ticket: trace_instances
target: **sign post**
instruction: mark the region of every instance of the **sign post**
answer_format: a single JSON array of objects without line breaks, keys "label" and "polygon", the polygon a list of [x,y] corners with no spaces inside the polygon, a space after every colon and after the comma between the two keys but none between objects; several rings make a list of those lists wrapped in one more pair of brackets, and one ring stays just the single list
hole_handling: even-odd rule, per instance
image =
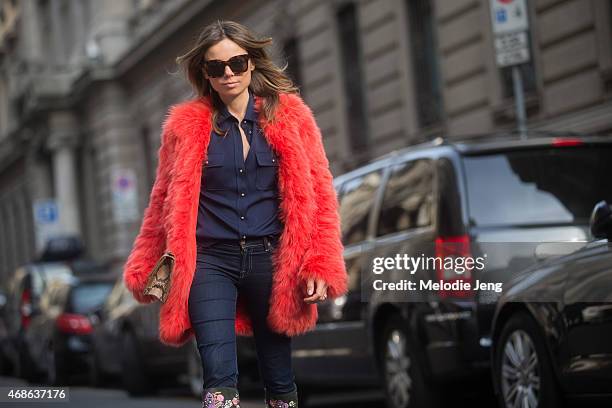
[{"label": "sign post", "polygon": [[521,139],[526,139],[526,117],[524,92],[521,72],[518,65],[529,61],[530,57],[527,31],[529,30],[528,13],[526,0],[490,0],[492,26],[495,39],[496,62],[499,67],[512,67],[512,74],[517,122],[517,126],[520,133]]},{"label": "sign post", "polygon": [[32,205],[35,231],[36,251],[38,253],[42,253],[48,240],[61,233],[60,213],[57,201],[53,198],[47,198],[45,199],[39,199],[34,201]]},{"label": "sign post", "polygon": [[139,216],[137,187],[136,180],[136,174],[131,168],[114,168],[111,172],[111,181],[112,199],[113,217],[115,222],[119,224],[137,221]]}]

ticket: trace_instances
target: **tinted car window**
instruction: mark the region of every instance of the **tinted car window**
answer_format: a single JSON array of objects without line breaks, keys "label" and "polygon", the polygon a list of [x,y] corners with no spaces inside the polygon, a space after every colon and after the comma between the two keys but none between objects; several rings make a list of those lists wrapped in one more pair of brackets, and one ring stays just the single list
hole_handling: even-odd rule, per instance
[{"label": "tinted car window", "polygon": [[71,292],[70,298],[71,312],[84,314],[100,307],[104,302],[112,289],[113,284],[109,282],[109,283],[85,283],[73,288]]},{"label": "tinted car window", "polygon": [[381,182],[381,170],[376,171],[347,181],[343,184],[342,191],[342,195],[340,201],[340,213],[342,228],[343,241],[344,245],[348,245],[360,242],[365,239],[367,232],[368,217],[375,198],[375,194]]},{"label": "tinted car window", "polygon": [[612,171],[612,148],[606,147],[575,147],[573,148],[541,149],[525,151],[516,151],[482,156],[466,157],[464,161],[468,196],[468,205],[471,224],[481,226],[556,223],[570,222],[587,223],[594,204],[603,199],[610,201],[612,197],[612,183],[609,175]]},{"label": "tinted car window", "polygon": [[392,167],[390,176],[385,188],[377,230],[377,235],[380,236],[410,229],[432,225],[433,191],[433,168],[431,160],[427,159],[418,159],[397,164]]}]

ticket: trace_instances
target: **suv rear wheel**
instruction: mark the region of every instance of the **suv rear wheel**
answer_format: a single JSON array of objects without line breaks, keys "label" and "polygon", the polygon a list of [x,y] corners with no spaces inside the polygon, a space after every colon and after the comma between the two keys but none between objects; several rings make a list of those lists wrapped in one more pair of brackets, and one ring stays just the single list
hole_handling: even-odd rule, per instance
[{"label": "suv rear wheel", "polygon": [[394,315],[387,322],[384,328],[378,352],[384,384],[387,408],[394,408],[434,407],[438,404],[424,378],[422,370],[415,356],[415,349],[408,335],[405,321],[398,315]]}]

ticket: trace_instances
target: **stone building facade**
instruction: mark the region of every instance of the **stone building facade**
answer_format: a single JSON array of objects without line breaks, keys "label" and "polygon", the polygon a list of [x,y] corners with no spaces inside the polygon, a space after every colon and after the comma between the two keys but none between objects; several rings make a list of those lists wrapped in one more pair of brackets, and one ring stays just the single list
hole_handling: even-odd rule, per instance
[{"label": "stone building facade", "polygon": [[[113,262],[119,270],[132,245],[154,177],[160,127],[169,105],[191,96],[191,89],[180,76],[173,59],[187,49],[204,25],[216,19],[235,19],[274,39],[272,54],[279,64],[288,63],[288,69],[316,114],[335,175],[396,148],[438,136],[453,137],[514,127],[514,106],[509,72],[496,67],[489,18],[489,0],[258,0],[244,1],[180,0],[0,0],[0,279],[4,283],[17,266],[35,258],[41,247],[39,221],[33,210],[35,204],[54,198],[60,211],[59,230],[82,235],[90,256]],[[532,62],[523,66],[529,128],[585,132],[612,132],[612,2],[608,0],[528,0]]]}]

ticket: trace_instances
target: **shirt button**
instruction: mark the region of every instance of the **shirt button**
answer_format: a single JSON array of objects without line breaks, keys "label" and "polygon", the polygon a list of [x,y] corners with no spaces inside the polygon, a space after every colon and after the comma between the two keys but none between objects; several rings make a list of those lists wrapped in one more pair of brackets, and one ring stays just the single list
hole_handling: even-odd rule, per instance
[{"label": "shirt button", "polygon": [[275,159],[272,159],[272,162],[275,162]]},{"label": "shirt button", "polygon": [[240,167],[239,172],[242,173],[243,171],[242,167],[241,169]]},{"label": "shirt button", "polygon": [[246,235],[243,235],[242,238],[245,239],[246,239]]},{"label": "shirt button", "polygon": [[244,220],[245,217],[243,216],[239,217],[242,219],[240,220]]},{"label": "shirt button", "polygon": [[244,198],[245,194],[244,191],[243,193],[242,191],[241,196],[243,196]]}]

